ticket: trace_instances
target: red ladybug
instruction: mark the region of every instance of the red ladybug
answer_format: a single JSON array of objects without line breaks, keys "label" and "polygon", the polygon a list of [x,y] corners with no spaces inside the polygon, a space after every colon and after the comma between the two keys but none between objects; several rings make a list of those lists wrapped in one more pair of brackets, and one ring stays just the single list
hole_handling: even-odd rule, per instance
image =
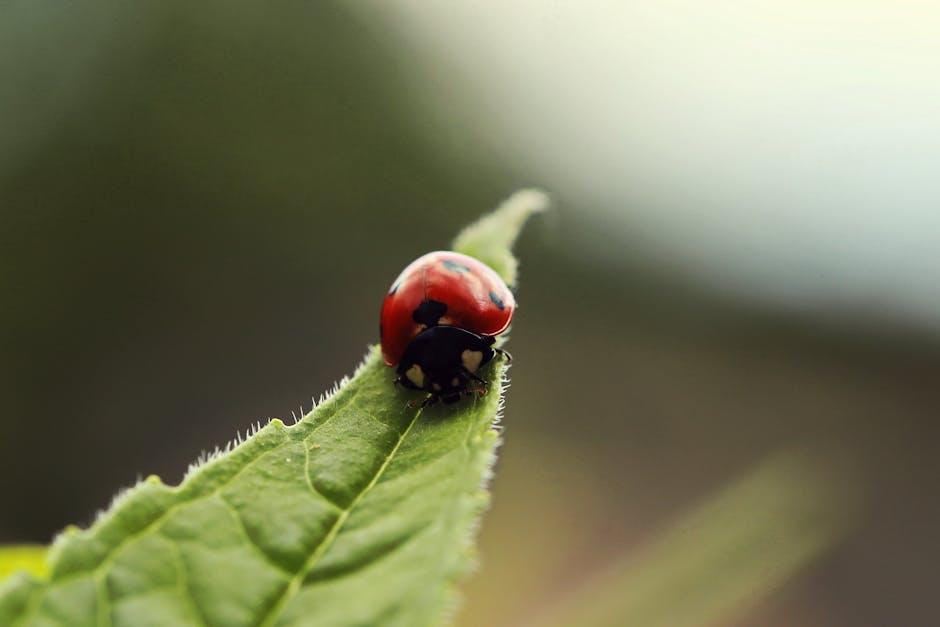
[{"label": "red ladybug", "polygon": [[512,292],[496,272],[478,260],[456,252],[438,251],[424,255],[408,265],[392,285],[383,302],[380,319],[380,333],[383,356],[387,365],[397,368],[397,383],[411,389],[427,391],[430,395],[421,406],[441,401],[455,403],[463,393],[473,393],[468,388],[469,382],[486,383],[476,372],[499,352],[509,358],[508,353],[493,347],[495,337],[506,330],[511,321],[516,305]]}]

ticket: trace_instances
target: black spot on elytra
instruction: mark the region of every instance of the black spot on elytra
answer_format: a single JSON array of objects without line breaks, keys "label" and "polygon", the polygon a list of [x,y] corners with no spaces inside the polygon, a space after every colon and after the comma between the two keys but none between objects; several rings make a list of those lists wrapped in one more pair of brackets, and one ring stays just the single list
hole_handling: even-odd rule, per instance
[{"label": "black spot on elytra", "polygon": [[449,259],[446,259],[441,262],[448,269],[460,273],[469,273],[471,269],[464,265]]},{"label": "black spot on elytra", "polygon": [[447,311],[447,305],[438,301],[428,299],[423,301],[413,312],[412,317],[414,321],[427,327],[436,326],[439,320]]},{"label": "black spot on elytra", "polygon": [[498,309],[503,310],[505,309],[505,305],[502,299],[500,299],[498,295],[494,292],[490,290],[489,295],[490,300],[496,305]]}]

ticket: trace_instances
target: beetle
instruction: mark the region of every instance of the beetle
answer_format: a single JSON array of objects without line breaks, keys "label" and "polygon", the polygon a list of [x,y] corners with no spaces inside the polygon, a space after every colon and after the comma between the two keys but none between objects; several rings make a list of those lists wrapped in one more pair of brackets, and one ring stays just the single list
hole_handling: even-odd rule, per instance
[{"label": "beetle", "polygon": [[421,405],[456,402],[464,394],[485,393],[485,387],[471,389],[472,382],[484,386],[487,382],[476,373],[498,354],[511,358],[508,353],[494,346],[496,337],[508,328],[516,308],[515,298],[506,284],[494,270],[477,259],[453,251],[435,251],[422,256],[407,266],[393,283],[383,301],[380,317],[380,335],[383,358],[387,365],[396,368],[396,383],[410,389],[426,391],[430,394]]}]

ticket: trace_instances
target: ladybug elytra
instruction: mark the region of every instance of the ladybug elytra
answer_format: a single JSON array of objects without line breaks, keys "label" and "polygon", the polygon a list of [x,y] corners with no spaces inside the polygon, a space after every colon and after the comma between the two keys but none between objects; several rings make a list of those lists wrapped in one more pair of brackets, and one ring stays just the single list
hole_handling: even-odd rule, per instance
[{"label": "ladybug elytra", "polygon": [[437,402],[454,403],[464,394],[484,393],[486,388],[470,389],[470,383],[486,384],[477,372],[497,354],[509,355],[494,346],[495,337],[506,330],[510,323],[516,306],[514,296],[500,276],[484,263],[463,254],[447,251],[438,251],[424,255],[408,265],[392,285],[383,302],[380,319],[380,332],[383,357],[387,365],[396,367],[396,383],[410,389],[430,392],[422,406]]}]

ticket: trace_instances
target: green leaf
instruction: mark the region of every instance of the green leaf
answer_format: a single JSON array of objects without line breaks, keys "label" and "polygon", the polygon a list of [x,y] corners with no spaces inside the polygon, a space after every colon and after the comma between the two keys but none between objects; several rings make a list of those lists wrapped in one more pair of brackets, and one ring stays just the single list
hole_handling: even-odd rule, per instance
[{"label": "green leaf", "polygon": [[[59,536],[50,552],[46,580],[21,572],[0,583],[0,625],[46,626],[205,625],[399,625],[411,627],[439,623],[453,605],[452,585],[471,566],[472,530],[488,498],[483,487],[499,436],[494,427],[502,402],[503,362],[494,363],[485,375],[490,381],[488,395],[445,407],[408,408],[409,396],[392,386],[392,375],[374,346],[355,375],[292,427],[275,418],[241,443],[195,466],[178,487],[169,487],[153,476],[122,494],[89,530],[69,529]],[[501,260],[507,273],[508,249],[522,223],[519,212],[501,210],[467,231],[465,253]],[[503,244],[489,245],[481,239],[487,232]]]},{"label": "green leaf", "polygon": [[526,221],[532,214],[546,210],[548,206],[548,197],[544,192],[535,189],[519,190],[501,204],[495,211],[467,227],[458,236],[452,245],[455,250],[479,259],[497,271],[511,288],[516,285],[518,263],[511,251],[514,242]]},{"label": "green leaf", "polygon": [[46,554],[46,547],[31,545],[16,545],[14,546],[0,546],[0,581],[15,572],[23,570],[40,577],[45,576],[47,569],[45,558]]}]

